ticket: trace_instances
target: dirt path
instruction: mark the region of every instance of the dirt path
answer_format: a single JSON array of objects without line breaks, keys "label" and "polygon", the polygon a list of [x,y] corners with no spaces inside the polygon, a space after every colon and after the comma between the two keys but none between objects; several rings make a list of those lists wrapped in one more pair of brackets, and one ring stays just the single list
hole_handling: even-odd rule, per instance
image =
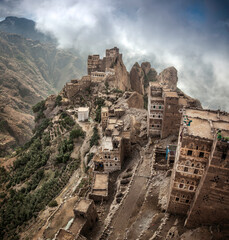
[{"label": "dirt path", "polygon": [[78,117],[73,116],[73,118],[75,121],[82,129],[85,133],[85,136],[84,141],[80,149],[81,165],[81,170],[82,174],[83,174],[85,170],[85,166],[84,159],[86,153],[90,148],[90,140],[93,133],[93,126],[94,126],[92,121],[86,122],[79,122],[77,118]]},{"label": "dirt path", "polygon": [[138,160],[141,161],[138,167],[137,171],[135,175],[128,194],[122,205],[118,210],[115,215],[110,225],[112,232],[109,238],[111,240],[125,239],[128,230],[135,221],[139,211],[144,201],[145,196],[147,192],[149,179],[151,172],[151,159],[145,157],[145,153],[142,153],[142,158]]}]

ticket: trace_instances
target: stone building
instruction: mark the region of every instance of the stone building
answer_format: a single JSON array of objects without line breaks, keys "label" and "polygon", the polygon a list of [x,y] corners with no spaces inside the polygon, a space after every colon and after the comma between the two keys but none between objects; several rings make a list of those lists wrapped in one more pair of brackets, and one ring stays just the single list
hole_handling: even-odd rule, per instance
[{"label": "stone building", "polygon": [[125,114],[125,110],[122,108],[109,109],[108,107],[102,107],[101,110],[101,122],[103,130],[105,130],[108,124],[108,119],[113,119],[111,118],[117,119],[124,115]]},{"label": "stone building", "polygon": [[74,212],[74,219],[68,223],[68,227],[65,227],[65,229],[61,228],[57,233],[54,239],[57,240],[64,240],[62,239],[71,240],[83,240],[88,238],[84,237],[84,235],[88,233],[89,230],[91,230],[98,220],[98,215],[93,200],[89,199],[85,199],[83,198],[78,201],[75,206],[73,210]]},{"label": "stone building", "polygon": [[104,136],[102,139],[101,145],[97,153],[93,156],[94,171],[112,172],[114,171],[121,170],[122,165],[125,157],[130,151],[130,131],[124,131],[124,125],[123,120],[119,119],[125,112],[125,110],[121,108],[114,109],[110,109],[107,107],[103,107],[101,110],[101,119]]},{"label": "stone building", "polygon": [[89,54],[88,59],[87,65],[88,75],[91,75],[91,72],[100,71],[101,71],[102,67],[102,60],[101,60],[99,55],[90,55]]},{"label": "stone building", "polygon": [[89,117],[89,107],[79,107],[78,110],[78,121],[87,121]]},{"label": "stone building", "polygon": [[95,201],[101,201],[108,200],[109,180],[109,174],[107,173],[95,172],[97,173],[94,173],[93,183],[92,185],[92,189],[89,195],[89,198],[94,200]]},{"label": "stone building", "polygon": [[83,92],[88,88],[90,87],[91,83],[91,81],[90,76],[85,76],[80,80],[76,80],[78,79],[71,80],[71,82],[66,84],[63,89],[63,93],[64,97],[67,97],[70,101],[76,103],[74,102],[79,102],[79,99],[78,99],[82,93]]},{"label": "stone building", "polygon": [[102,59],[101,60],[99,55],[89,55],[88,58],[87,68],[88,70],[88,75],[91,75],[93,71],[94,72],[106,72],[106,69],[109,69],[114,67],[114,64],[118,56],[121,60],[122,58],[122,54],[119,53],[119,49],[116,47],[114,47],[114,48],[106,50],[106,56]]},{"label": "stone building", "polygon": [[229,206],[229,113],[206,110],[186,109],[183,114],[182,123],[180,129],[178,143],[173,171],[172,173],[169,194],[169,198],[167,209],[169,212],[187,215],[185,224],[190,227],[196,226],[202,224],[211,224],[228,222],[229,218],[228,214]]},{"label": "stone building", "polygon": [[[197,101],[183,94],[182,92],[174,91],[171,89],[168,89],[167,86],[160,82],[150,82],[149,86],[148,99],[148,105],[147,126],[147,130],[148,136],[155,137],[165,138],[171,135],[178,135],[180,126],[180,123],[182,115],[183,107],[189,107],[197,105]],[[176,87],[173,85],[173,89]]]}]

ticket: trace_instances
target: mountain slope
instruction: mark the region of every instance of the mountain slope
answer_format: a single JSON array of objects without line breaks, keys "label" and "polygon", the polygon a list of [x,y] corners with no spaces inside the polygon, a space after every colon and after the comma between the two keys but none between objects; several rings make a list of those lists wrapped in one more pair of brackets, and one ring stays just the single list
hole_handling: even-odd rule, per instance
[{"label": "mountain slope", "polygon": [[39,40],[40,42],[44,42],[55,43],[55,40],[49,36],[46,35],[36,30],[35,26],[35,22],[31,20],[24,18],[20,18],[12,16],[8,16],[10,17],[6,17],[5,20],[1,21],[0,24],[0,31],[6,32],[9,33],[13,33],[18,34],[30,39],[35,40]]},{"label": "mountain slope", "polygon": [[18,35],[0,32],[0,93],[0,143],[1,141],[0,150],[4,150],[9,146],[21,144],[25,143],[32,135],[33,119],[31,110],[31,106],[51,94],[57,93],[63,86],[66,82],[73,78],[76,78],[83,74],[82,61],[75,55],[71,52],[58,49],[53,45],[40,43],[39,41],[33,41],[22,37]]}]

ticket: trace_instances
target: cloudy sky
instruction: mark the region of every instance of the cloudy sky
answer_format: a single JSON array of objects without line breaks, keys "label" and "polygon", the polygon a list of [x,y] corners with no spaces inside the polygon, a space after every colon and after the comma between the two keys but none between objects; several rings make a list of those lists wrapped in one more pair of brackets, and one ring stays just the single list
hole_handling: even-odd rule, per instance
[{"label": "cloudy sky", "polygon": [[129,69],[135,62],[150,61],[152,66],[159,72],[170,66],[176,67],[178,71],[179,82],[178,86],[187,93],[193,97],[200,99],[204,107],[226,110],[229,111],[229,0],[207,0],[203,1],[187,0],[87,0],[0,0],[0,20],[9,15],[13,16],[26,17],[35,20],[40,31],[51,34],[57,38],[60,47],[64,48],[73,47],[80,50],[82,54],[97,53],[104,55],[104,49],[118,46],[124,55],[124,61]]}]

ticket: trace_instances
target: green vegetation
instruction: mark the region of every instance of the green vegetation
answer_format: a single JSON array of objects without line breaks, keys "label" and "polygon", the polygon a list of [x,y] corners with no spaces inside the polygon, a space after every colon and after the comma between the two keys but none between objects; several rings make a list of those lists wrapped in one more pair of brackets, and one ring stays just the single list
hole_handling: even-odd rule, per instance
[{"label": "green vegetation", "polygon": [[99,97],[98,96],[95,102],[96,107],[97,106],[96,110],[96,114],[95,121],[100,122],[101,122],[101,109],[103,105],[104,107],[104,104],[105,100]]},{"label": "green vegetation", "polygon": [[222,137],[221,130],[219,130],[217,134],[217,139],[222,141],[225,142],[229,141],[229,137]]},{"label": "green vegetation", "polygon": [[76,128],[78,129],[73,129],[70,133],[70,138],[72,139],[76,139],[80,137],[84,137],[85,135],[82,129],[80,128]]},{"label": "green vegetation", "polygon": [[90,162],[94,155],[94,153],[90,153],[88,154],[87,163],[89,163]]},{"label": "green vegetation", "polygon": [[75,124],[75,122],[71,116],[69,116],[66,112],[62,112],[64,113],[61,113],[60,119],[59,124],[60,122],[60,127],[62,127],[68,130],[70,130],[72,126],[73,127]]},{"label": "green vegetation", "polygon": [[8,124],[6,120],[1,120],[0,123],[0,130],[1,132],[5,132],[8,127]]},{"label": "green vegetation", "polygon": [[116,88],[111,91],[114,93],[123,93],[123,91],[119,89]]},{"label": "green vegetation", "polygon": [[56,158],[56,163],[66,163],[70,160],[70,156],[73,149],[73,139],[69,138],[69,140],[65,139],[59,144],[58,149],[59,153],[57,157]]},{"label": "green vegetation", "polygon": [[45,100],[41,100],[43,101],[37,103],[37,104],[32,107],[33,112],[36,113],[40,111],[42,111],[42,113],[45,109]]},{"label": "green vegetation", "polygon": [[58,206],[58,204],[56,200],[51,200],[51,201],[48,206],[50,207],[54,207]]},{"label": "green vegetation", "polygon": [[56,98],[55,102],[55,106],[61,106],[61,102],[62,98],[59,94]]},{"label": "green vegetation", "polygon": [[95,146],[93,145],[98,145],[99,143],[100,136],[99,136],[97,127],[95,126],[93,129],[93,134],[90,140],[90,147]]},{"label": "green vegetation", "polygon": [[46,108],[45,107],[45,100],[41,100],[43,101],[37,103],[37,104],[32,107],[33,112],[36,113],[35,122],[39,122],[37,121],[43,118],[45,118],[45,116],[43,112]]},{"label": "green vegetation", "polygon": [[[0,167],[0,199],[0,239],[7,239],[11,240],[15,239],[19,239],[18,232],[26,225],[28,220],[35,219],[41,210],[45,208],[46,205],[52,206],[56,205],[55,201],[52,201],[60,192],[68,181],[72,174],[80,165],[80,159],[74,160],[70,157],[74,147],[74,139],[84,136],[84,133],[80,127],[75,125],[75,123],[73,119],[65,113],[61,113],[61,121],[63,126],[74,127],[70,134],[69,138],[62,140],[58,145],[58,154],[54,161],[55,165],[51,175],[50,172],[45,172],[44,168],[49,160],[50,156],[50,138],[49,133],[44,133],[44,130],[51,124],[50,120],[45,118],[35,129],[33,138],[23,147],[17,150],[17,158],[14,162],[11,170],[9,171],[2,167]],[[45,105],[40,103],[34,107],[35,112],[43,111]]]}]

